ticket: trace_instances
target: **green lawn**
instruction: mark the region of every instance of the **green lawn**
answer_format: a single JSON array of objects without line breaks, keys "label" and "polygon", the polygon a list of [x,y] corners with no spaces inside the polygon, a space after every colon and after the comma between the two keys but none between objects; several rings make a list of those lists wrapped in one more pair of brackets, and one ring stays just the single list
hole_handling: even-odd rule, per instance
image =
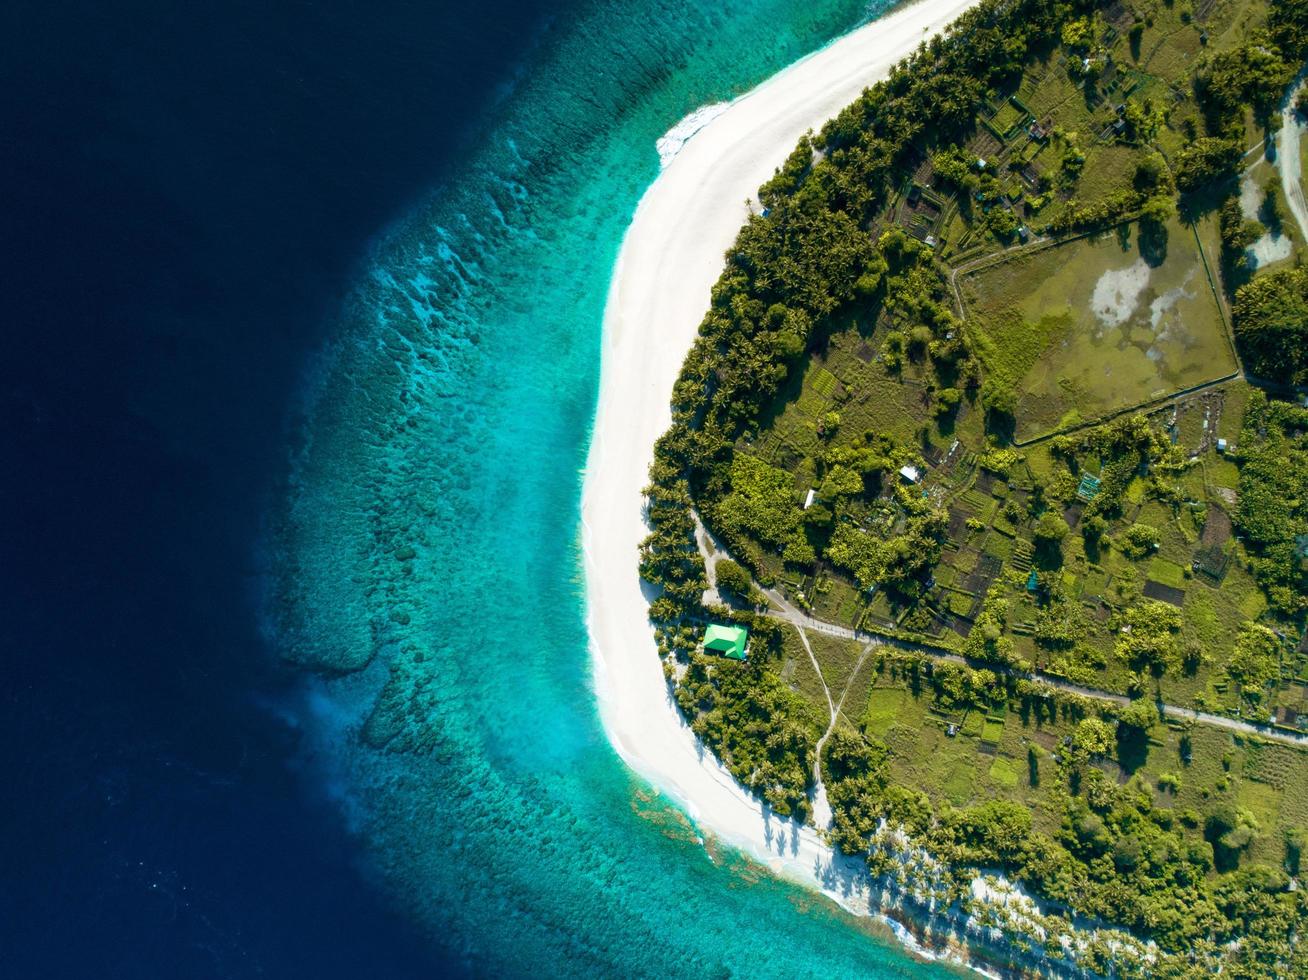
[{"label": "green lawn", "polygon": [[877,688],[872,691],[863,718],[863,726],[865,731],[880,737],[887,733],[911,697],[906,690]]},{"label": "green lawn", "polygon": [[997,785],[1010,790],[1017,788],[1019,781],[1019,772],[1012,762],[1001,757],[996,757],[989,770],[989,776]]},{"label": "green lawn", "polygon": [[1161,557],[1156,556],[1149,561],[1148,568],[1148,577],[1165,585],[1181,589],[1186,589],[1188,583],[1184,569],[1178,564]]},{"label": "green lawn", "polygon": [[976,738],[981,736],[986,720],[984,715],[977,711],[973,710],[968,712],[964,719],[961,728],[961,734],[969,737]]}]

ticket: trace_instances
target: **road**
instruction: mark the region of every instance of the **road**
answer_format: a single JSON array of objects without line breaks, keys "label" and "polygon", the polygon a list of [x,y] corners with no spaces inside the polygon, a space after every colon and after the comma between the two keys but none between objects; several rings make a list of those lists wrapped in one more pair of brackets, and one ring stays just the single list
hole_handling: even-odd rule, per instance
[{"label": "road", "polygon": [[[971,666],[964,657],[919,644],[856,630],[815,618],[797,608],[774,589],[763,590],[771,605],[766,614],[789,623],[799,628],[835,637],[874,644],[880,644],[916,652],[935,661]],[[1296,734],[1241,720],[1160,702],[1158,706],[1164,717],[1219,727],[1240,734],[1256,736],[1290,745],[1308,746],[1308,735]],[[987,663],[986,668],[998,674],[1039,683],[1056,690],[1121,706],[1129,705],[1130,699],[1124,695],[1079,685],[1036,671],[1023,671]],[[803,644],[809,649],[806,637]]]},{"label": "road", "polygon": [[1307,128],[1295,108],[1295,98],[1304,84],[1302,75],[1290,88],[1281,106],[1282,125],[1276,136],[1275,166],[1280,175],[1283,192],[1290,210],[1293,214],[1305,241],[1308,241],[1308,207],[1302,185],[1301,161],[1299,150],[1300,138]]}]

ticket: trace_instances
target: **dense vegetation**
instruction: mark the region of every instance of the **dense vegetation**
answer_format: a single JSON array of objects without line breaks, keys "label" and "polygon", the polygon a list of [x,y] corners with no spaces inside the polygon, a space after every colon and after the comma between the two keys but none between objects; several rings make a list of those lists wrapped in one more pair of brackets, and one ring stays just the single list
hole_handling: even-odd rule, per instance
[{"label": "dense vegetation", "polygon": [[1308,427],[1308,410],[1268,400],[1259,393],[1252,398],[1241,437],[1240,509],[1238,514],[1240,525],[1247,537],[1254,573],[1275,605],[1287,613],[1298,614],[1308,609],[1308,578],[1305,571],[1304,546],[1308,532],[1308,447],[1303,434]]},{"label": "dense vegetation", "polygon": [[1234,313],[1235,329],[1250,371],[1259,377],[1297,385],[1308,382],[1308,272],[1297,268],[1272,272],[1240,287],[1236,294]]},{"label": "dense vegetation", "polygon": [[[1308,51],[1308,2],[1219,6],[1224,32],[1203,30],[1189,7],[987,0],[800,145],[758,195],[763,209],[741,230],[673,394],[673,426],[658,442],[648,495],[652,531],[641,551],[641,573],[662,590],[650,609],[679,705],[709,747],[778,813],[806,816],[825,708],[805,679],[808,660],[764,613],[753,582],[782,588],[801,607],[842,599],[852,624],[964,654],[969,667],[882,649],[866,669],[839,661],[868,706],[862,720],[837,724],[820,759],[839,847],[884,874],[903,872],[881,840],[886,820],[952,867],[945,900],[963,900],[974,869],[1000,869],[1063,913],[1073,912],[1127,928],[1171,953],[1139,975],[1198,975],[1220,964],[1230,976],[1308,975],[1298,936],[1308,914],[1297,876],[1308,816],[1286,787],[1308,779],[1305,755],[1163,722],[1156,699],[1265,718],[1302,665],[1289,654],[1308,604],[1302,541],[1308,541],[1308,412],[1235,386],[1207,400],[1127,412],[1097,422],[1065,411],[1034,447],[1018,438],[1032,407],[1023,379],[1066,324],[1005,312],[991,331],[965,316],[950,272],[1037,232],[1058,241],[1113,227],[1155,269],[1180,247],[1177,218],[1220,229],[1222,286],[1232,293],[1235,336],[1250,373],[1280,382],[1304,382],[1308,283],[1298,268],[1252,275],[1243,253],[1267,228],[1242,211],[1233,177]],[[721,662],[695,649],[705,617],[750,623],[755,637],[748,664]],[[1033,64],[1076,95],[1040,120],[1014,94]],[[1132,82],[1123,50],[1137,63],[1171,43],[1203,50],[1174,77]],[[694,508],[733,557],[718,561],[715,585],[726,606],[703,607],[708,578],[696,541]],[[1027,679],[1034,670],[1131,696],[1126,708],[1054,692]],[[988,778],[1001,797],[980,801],[963,744],[989,746]],[[806,398],[804,438],[775,434]],[[1110,953],[1091,950],[1081,964],[1108,973]],[[845,350],[850,372],[827,371],[831,349]],[[884,426],[854,423],[885,401]],[[1219,453],[1214,435],[1235,425],[1234,447]],[[943,246],[925,228],[966,229]],[[1059,124],[1066,117],[1094,125],[1099,136]],[[1004,734],[1009,713],[1021,717],[1021,736]],[[1067,955],[1051,938],[1042,956]]]},{"label": "dense vegetation", "polygon": [[[1306,908],[1301,894],[1288,892],[1289,876],[1284,869],[1240,866],[1240,857],[1259,831],[1253,816],[1227,803],[1215,803],[1204,813],[1158,805],[1150,787],[1137,778],[1120,785],[1106,777],[1105,766],[1119,754],[1119,741],[1136,739],[1156,718],[1102,717],[1081,702],[1055,707],[1046,696],[1017,684],[997,689],[994,676],[942,668],[894,656],[898,669],[921,674],[933,701],[989,709],[997,696],[1025,705],[1026,711],[1064,714],[1066,735],[1049,776],[1062,809],[1062,821],[1053,832],[1035,831],[1030,808],[1007,800],[934,808],[926,793],[894,784],[886,744],[874,736],[849,734],[828,741],[824,762],[830,783],[828,791],[836,816],[834,838],[845,851],[861,852],[883,817],[902,824],[954,868],[999,868],[1068,910],[1120,923],[1153,937],[1165,948],[1212,952],[1227,942],[1241,942],[1247,955],[1234,975],[1264,976],[1282,957]],[[955,875],[954,894],[962,893],[970,872]],[[1033,744],[1032,758],[1043,757]]]}]

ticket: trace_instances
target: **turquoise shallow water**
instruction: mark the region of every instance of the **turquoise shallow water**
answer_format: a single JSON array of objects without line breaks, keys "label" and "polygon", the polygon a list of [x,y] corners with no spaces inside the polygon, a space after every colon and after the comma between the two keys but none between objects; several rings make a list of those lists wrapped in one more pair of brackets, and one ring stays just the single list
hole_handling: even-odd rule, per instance
[{"label": "turquoise shallow water", "polygon": [[603,304],[614,256],[641,191],[658,174],[655,140],[695,107],[734,95],[869,16],[864,3],[751,0],[728,7],[708,0],[668,0],[636,10],[602,3],[551,27],[472,143],[463,172],[380,237],[330,350],[315,364],[307,383],[284,507],[269,522],[274,571],[269,618],[289,655],[339,676],[307,682],[303,714],[311,764],[369,848],[379,884],[438,940],[459,950],[471,969],[498,974],[553,973],[916,977],[941,974],[798,889],[774,880],[728,852],[711,859],[685,818],[626,771],[604,739],[591,690],[578,541],[581,477],[596,397]]}]

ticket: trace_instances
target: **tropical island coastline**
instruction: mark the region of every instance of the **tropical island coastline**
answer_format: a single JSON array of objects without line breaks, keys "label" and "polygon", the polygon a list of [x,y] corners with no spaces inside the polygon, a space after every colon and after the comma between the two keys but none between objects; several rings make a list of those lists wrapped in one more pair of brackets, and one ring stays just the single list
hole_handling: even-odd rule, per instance
[{"label": "tropical island coastline", "polygon": [[[733,150],[738,153],[743,133],[757,137],[757,143],[764,143],[764,137],[781,139],[780,135],[762,129],[765,116],[776,118],[780,113],[764,113],[761,109],[753,121],[744,112],[734,115],[730,109],[683,149],[683,157],[677,157],[642,202],[615,271],[605,329],[600,405],[583,497],[587,587],[589,587],[590,625],[595,660],[595,682],[606,733],[628,764],[676,798],[705,828],[782,874],[819,887],[853,911],[872,911],[868,875],[862,858],[848,858],[828,845],[828,838],[788,814],[810,819],[814,810],[825,810],[818,764],[812,765],[812,780],[806,771],[798,773],[808,795],[817,790],[817,800],[789,797],[779,783],[770,808],[742,787],[736,776],[699,742],[681,712],[686,704],[680,704],[668,692],[667,680],[676,677],[675,691],[682,677],[688,657],[678,656],[680,667],[669,658],[665,668],[659,663],[659,645],[665,658],[678,643],[674,631],[661,632],[661,641],[658,646],[648,633],[643,620],[649,615],[649,604],[659,593],[648,585],[643,592],[631,569],[633,548],[645,538],[646,528],[637,502],[646,483],[646,468],[653,456],[647,448],[673,418],[667,403],[679,365],[667,364],[688,347],[707,309],[710,289],[718,278],[718,258],[730,246],[736,227],[732,223],[744,218],[742,206],[728,209],[721,205],[722,200],[739,200],[742,196],[752,199],[753,191],[771,174],[766,166],[751,166],[748,177],[737,161],[739,157],[727,156]],[[1108,424],[1118,407],[1115,402],[1102,405],[1091,402],[1086,421],[1063,408],[1062,415],[1035,420],[1036,432],[1018,432],[1018,423],[1026,417],[1015,410],[1013,392],[999,393],[994,383],[983,388],[978,377],[976,394],[981,416],[985,420],[985,443],[976,445],[981,454],[992,453],[973,468],[987,472],[986,485],[993,483],[994,475],[1002,475],[1011,487],[1017,488],[1020,499],[1027,501],[1032,496],[1032,489],[1022,485],[1022,479],[1008,479],[1008,468],[1018,464],[1020,455],[1007,446],[1024,446],[1033,436],[1045,437],[1046,430],[1064,441],[1059,443],[1059,454],[1074,457],[1078,453],[1097,453],[1104,463],[1113,462],[1114,454],[1130,441],[1131,466],[1138,464],[1147,472],[1148,465],[1165,463],[1165,449],[1151,435],[1151,422],[1144,415],[1127,416],[1113,430]],[[1117,193],[1116,198],[1109,194],[1107,203],[1067,203],[1072,197],[1065,194],[1042,220],[1043,238],[1057,238],[1057,242],[1070,241],[1069,235],[1090,229],[1090,232],[1118,225],[1122,220],[1167,225],[1172,219],[1171,204],[1178,183],[1182,193],[1193,197],[1238,163],[1243,153],[1232,156],[1231,147],[1237,143],[1230,126],[1224,132],[1196,139],[1196,135],[1190,136],[1190,143],[1193,144],[1192,152],[1182,150],[1171,166],[1140,165],[1134,191],[1129,187]],[[968,663],[989,662],[991,685],[995,671],[1020,685],[1043,676],[1071,676],[1071,666],[1066,657],[1049,665],[1057,668],[1045,675],[1027,669],[1031,665],[1020,656],[1014,656],[1014,641],[1004,636],[1008,599],[996,592],[981,608],[959,612],[955,632],[964,639],[986,615],[995,624],[995,636],[989,638],[990,649],[965,646],[961,641],[943,641],[938,644],[941,653],[960,659],[959,654],[967,654]],[[1179,607],[1189,576],[1181,577],[1181,568],[1177,565],[1175,583],[1168,577],[1175,562],[1160,557],[1151,566],[1152,593],[1146,588],[1144,602],[1122,608],[1120,621],[1113,619],[1113,629],[1130,635],[1132,626],[1137,632],[1139,650],[1129,651],[1147,659],[1147,637],[1155,632],[1156,618],[1172,621],[1161,605],[1151,606],[1151,601]],[[1131,677],[1121,674],[1104,686],[1115,697],[1122,702],[1100,698],[1103,704],[1080,704],[1079,694],[1066,692],[1066,704],[1074,710],[1076,717],[1090,718],[1093,724],[1086,727],[1086,735],[1103,734],[1110,739],[1110,726],[1098,720],[1100,714],[1114,724],[1136,725],[1143,732],[1160,725],[1159,713],[1145,719],[1147,699],[1135,700],[1139,692],[1130,690]],[[742,536],[742,527],[735,527],[732,541],[732,557],[742,557],[742,564],[748,569],[747,581],[777,587],[769,590],[740,596],[749,601],[737,604],[770,604],[774,610],[786,610],[792,624],[813,624],[823,623],[808,607],[798,614],[786,603],[786,596],[804,601],[802,589],[786,591],[781,576],[781,560],[767,560],[763,552],[755,550],[750,555],[737,555],[735,545],[751,551],[748,534]],[[1207,262],[1207,254],[1222,254],[1228,285],[1248,281],[1250,272],[1257,271],[1257,249],[1260,234],[1271,234],[1247,213],[1243,226],[1238,218],[1228,222],[1224,212],[1220,244],[1206,250],[1198,236],[1196,240],[1199,243],[1195,269]],[[1109,25],[1102,38],[1096,36],[1103,29],[1097,10],[1089,8],[1078,19],[1064,12],[1073,29],[1069,33],[1069,24],[1056,25],[1062,27],[1061,42],[1080,59],[1080,48],[1084,48],[1084,65],[1069,68],[1070,75],[1086,77],[1095,59],[1105,59],[1105,52],[1131,26],[1130,10],[1120,30],[1116,24]],[[1023,145],[1033,145],[1032,158],[1051,140],[1039,121],[1013,96],[1011,110],[1007,105],[997,105],[998,99],[982,99],[995,119],[986,129],[997,138],[999,153],[1005,148],[1007,130],[1023,136]],[[1002,208],[994,208],[994,217],[964,223],[977,225],[990,237],[985,240],[1020,252],[1031,232],[1022,220],[1026,214],[1038,215],[1052,196],[1037,205],[1034,200],[1026,201],[1019,210],[1008,203],[1008,193]],[[1237,371],[1222,368],[1222,355],[1218,353],[1223,333],[1217,331],[1208,363],[1197,366],[1197,390],[1215,389],[1232,400],[1232,407],[1253,404],[1249,411],[1259,412],[1257,399],[1246,391]],[[844,548],[834,551],[835,574],[832,574],[831,581],[852,582],[851,593],[857,593],[859,587],[866,591],[886,579],[883,556],[859,557],[857,543],[844,541]],[[986,163],[978,154],[949,150],[930,160],[935,177],[951,180],[970,194],[976,191],[976,200],[982,201],[987,187],[976,189],[986,177]],[[787,163],[786,170],[770,187],[774,200],[794,194],[815,166],[830,151],[832,143],[840,143],[840,137],[824,132],[823,139],[815,140],[811,147],[804,147]],[[921,641],[928,649],[941,633],[931,634],[912,626],[925,620],[909,621],[908,628],[870,627],[871,607],[857,604],[854,620],[834,628],[846,631],[835,635],[861,641],[877,635],[887,640]],[[887,489],[888,499],[902,510],[898,529],[903,530],[905,516],[912,527],[915,518],[930,534],[923,534],[922,541],[926,543],[923,554],[931,551],[931,537],[938,543],[947,537],[943,526],[931,527],[930,522],[944,519],[931,516],[902,489],[893,490],[893,480]],[[1159,546],[1155,542],[1143,542],[1152,530],[1152,539],[1160,535],[1143,521],[1134,525],[1107,522],[1101,530],[1111,532],[1115,544],[1121,532],[1120,551],[1125,555],[1139,546],[1137,561]],[[1058,603],[1066,602],[1062,595],[1062,586],[1067,580],[1059,577],[1054,588],[1045,584],[1046,565],[1021,552],[1017,563],[1030,570],[1026,581],[1033,603],[1045,597],[1040,608],[1048,606],[1052,592]],[[1113,280],[1091,298],[1096,307],[1105,306],[1105,317],[1119,317],[1124,322],[1127,314],[1118,313],[1117,307],[1131,307],[1142,289]],[[1028,535],[1035,535],[1038,544],[1061,543],[1067,536],[1066,517],[1059,517],[1062,527],[1055,527],[1053,518],[1045,519],[1043,513],[1054,513],[1040,504],[1032,506]],[[898,465],[902,479],[911,489],[925,475],[926,463],[913,456],[896,452],[893,446],[878,446],[886,460],[893,457],[895,462],[877,461],[876,467],[894,469]],[[1232,853],[1226,859],[1235,862],[1232,866],[1239,864],[1239,850],[1247,849],[1254,838],[1254,819],[1238,814],[1232,805],[1231,826],[1223,832],[1223,845],[1230,838]],[[1121,123],[1114,127],[1111,118],[1100,143],[1115,143],[1125,129],[1158,127],[1162,119],[1135,118],[1132,112],[1139,109],[1139,103],[1126,99],[1118,107]],[[888,229],[889,238],[882,238],[882,250],[899,254],[901,266],[927,265],[920,256],[929,254],[895,229]],[[945,327],[958,325],[935,312],[945,326],[932,336],[928,327],[921,340],[922,353],[916,357],[906,355],[901,335],[899,348],[892,343],[882,351],[898,360],[924,360],[927,342],[933,344],[933,359],[939,356],[940,364],[947,360],[935,353],[935,345],[954,340],[954,330],[944,339]],[[1122,954],[1129,945],[1136,964],[1154,963],[1156,948],[1125,933],[1104,933]],[[1218,111],[1239,115],[1240,136],[1244,137],[1244,102],[1249,101],[1250,89],[1258,88],[1246,80],[1243,89],[1225,93],[1234,105],[1218,106]],[[997,905],[1016,904],[1021,910],[1020,917],[1030,913],[1032,923],[1041,918],[1022,893],[1009,891],[1000,877]],[[1183,270],[1181,285],[1173,285],[1172,292],[1162,292],[1163,314],[1184,299],[1193,300],[1193,290],[1188,289],[1194,273]],[[965,271],[959,259],[950,259],[955,268],[955,279],[951,280],[962,307],[966,301],[985,305],[987,282],[981,278],[981,285],[973,285],[965,299],[956,284],[957,272]],[[882,76],[892,61],[900,60],[917,46],[911,30],[900,30],[896,35],[907,46],[876,66]],[[890,33],[903,23],[890,18],[926,16],[926,7],[907,9],[866,28],[870,31],[880,27]],[[1240,632],[1240,656],[1267,639],[1256,623]],[[1213,407],[1205,406],[1204,443],[1198,449],[1217,454],[1226,451],[1227,438],[1210,438],[1208,413]],[[914,568],[905,577],[904,586],[935,585],[929,568]],[[1152,29],[1154,22],[1141,16],[1131,28],[1131,51],[1139,59],[1139,44],[1147,24]],[[1026,540],[1020,531],[1027,521],[1024,514],[1005,514],[1008,537]],[[722,171],[740,180],[730,184],[737,194],[718,194],[717,205],[700,202],[713,200]],[[914,220],[908,229],[920,232],[915,239],[929,250],[935,247],[934,234]],[[1071,184],[1079,177],[1086,155],[1077,148],[1063,148],[1062,162],[1080,157]],[[971,889],[981,904],[994,896],[984,879],[976,878]],[[959,519],[959,534],[965,527],[974,534],[985,535],[992,525],[973,516],[974,526]],[[882,850],[907,858],[914,851],[911,837]],[[771,85],[780,83],[790,72],[782,74],[752,94],[731,105],[741,107],[749,106],[749,99],[762,96]],[[1082,504],[1091,504],[1101,485],[1096,475],[1091,484],[1082,484]],[[825,691],[821,670],[801,627],[797,633]],[[955,394],[953,399],[941,399],[945,410],[937,413],[937,417],[950,416],[958,401],[959,389],[940,384]],[[1002,417],[1007,417],[1007,442],[995,440],[991,423]],[[1181,777],[1165,772],[1161,783],[1163,792],[1175,795]],[[705,547],[705,530],[698,526],[691,531],[691,534],[698,539],[698,550],[711,557],[715,552],[712,545]],[[786,566],[813,562],[800,554],[804,543],[794,538],[799,547],[786,556]],[[1134,132],[1121,142],[1134,148],[1149,148],[1153,137],[1138,137]],[[1253,91],[1253,101],[1262,100],[1263,106],[1252,106],[1257,119],[1266,119],[1266,93]],[[1240,293],[1236,306],[1243,302],[1246,310],[1261,302],[1257,292]],[[1035,784],[1037,761],[1048,763],[1048,755],[1041,756],[1041,749],[1032,743],[1032,782]],[[968,274],[995,264],[983,254],[967,267]],[[1213,318],[1214,323],[1222,322],[1222,314],[1187,310],[1191,319]],[[939,203],[938,191],[930,190],[930,177],[916,193]],[[1195,14],[1184,9],[1174,15],[1178,25],[1190,26]],[[831,692],[824,692],[831,706],[831,726],[825,731],[823,742],[835,729],[837,708],[831,704]],[[1173,235],[1173,252],[1182,256],[1176,262],[1185,262],[1184,240]],[[1087,759],[1099,759],[1100,756],[1107,755],[1107,742],[1103,746],[1087,748]],[[1271,416],[1261,417],[1264,431],[1271,418],[1271,425],[1280,425],[1284,416],[1271,409]],[[828,491],[827,485],[823,487],[824,496],[843,492],[845,496],[863,494],[863,488]],[[860,671],[871,644],[864,644],[852,673]],[[873,355],[866,341],[857,357],[867,364]],[[802,509],[807,510],[817,493],[817,482],[812,485]],[[1176,404],[1177,412],[1193,406],[1176,402],[1176,395],[1167,395],[1166,404]],[[655,487],[655,495],[676,496],[671,486]],[[1087,92],[1094,90],[1101,68],[1086,80]],[[1295,733],[1272,734],[1284,742],[1300,741]],[[989,5],[990,16],[997,20],[1005,16],[998,5]],[[904,670],[908,662],[892,662],[888,669],[893,673]],[[839,427],[838,413],[831,412],[833,419],[825,421],[829,430]],[[821,54],[789,71],[798,72],[804,65],[820,64]],[[1122,487],[1113,490],[1120,494],[1130,481],[1129,471],[1122,474]],[[695,593],[695,602],[698,603],[696,580],[687,580],[687,590]],[[1105,20],[1122,19],[1122,9],[1105,14]],[[1215,71],[1206,80],[1210,93],[1220,86],[1214,84]],[[825,119],[839,106],[821,105]],[[811,112],[810,125],[822,122],[816,109]],[[1217,296],[1211,310],[1223,309],[1223,297]],[[1284,80],[1275,72],[1268,73],[1283,90]],[[1147,117],[1158,110],[1148,101],[1144,102]],[[871,284],[857,292],[872,293],[881,283]],[[786,540],[770,540],[780,554]],[[1164,632],[1181,633],[1180,617],[1174,630],[1170,624]],[[1148,408],[1151,398],[1136,398],[1134,402]],[[1245,679],[1244,690],[1252,692],[1252,675]],[[980,864],[1008,864],[1001,857]],[[1032,254],[1048,242],[1032,242]],[[1157,679],[1165,673],[1161,662],[1154,673]],[[819,814],[819,826],[827,824],[827,813]],[[812,760],[811,752],[799,752],[797,757]],[[1122,306],[1122,293],[1130,293],[1130,302]],[[1240,254],[1243,247],[1250,249],[1248,262]],[[1148,267],[1163,267],[1164,262],[1144,262]],[[1241,685],[1239,676],[1232,672],[1236,691]],[[1213,552],[1203,556],[1219,562],[1220,556]],[[1044,937],[1044,925],[1030,931]],[[1240,55],[1248,59],[1249,47],[1240,48]],[[1100,475],[1104,480],[1114,479],[1106,469]],[[808,127],[798,125],[794,140]],[[948,737],[955,738],[957,725],[948,730]],[[940,903],[934,899],[925,900],[927,908]],[[1012,555],[998,556],[997,567]],[[876,575],[862,573],[875,564]],[[1197,534],[1202,533],[1203,521],[1196,521]],[[849,824],[842,831],[837,821],[837,833],[849,833]],[[835,89],[823,89],[826,97],[835,94]],[[1208,44],[1207,30],[1198,44]],[[1122,705],[1133,710],[1134,716],[1127,716]],[[828,394],[831,388],[825,380],[820,382]],[[879,276],[887,272],[883,264],[876,273]],[[1194,27],[1193,37],[1201,37],[1201,31]],[[972,683],[977,674],[963,675]],[[1051,271],[1041,266],[1045,276],[1053,276]],[[1201,674],[1197,666],[1187,676]],[[1163,704],[1163,721],[1170,714]],[[1032,193],[1028,198],[1037,199],[1045,195]],[[735,479],[748,480],[749,474],[742,474]],[[678,221],[692,221],[688,229]],[[741,621],[751,621],[748,614],[740,616]],[[1022,688],[1022,697],[1030,696],[1027,688]],[[936,467],[940,458],[926,462]],[[1245,734],[1253,727],[1243,722]],[[1258,207],[1257,195],[1253,195],[1253,207]],[[1149,244],[1141,240],[1142,254]],[[1020,259],[1022,262],[1039,262],[1039,259]],[[921,661],[914,663],[912,670],[920,669]],[[1130,854],[1120,853],[1121,860],[1126,861]],[[841,563],[844,563],[845,578],[841,578]],[[948,610],[941,620],[948,625]],[[950,13],[949,21],[964,5]],[[884,54],[887,44],[880,46],[879,54]],[[984,215],[990,215],[991,207],[984,207]],[[1202,561],[1197,557],[1196,567],[1201,570]],[[1120,681],[1122,694],[1114,693]],[[964,239],[971,235],[972,227],[964,233]],[[1257,583],[1267,591],[1267,581]],[[1210,97],[1209,109],[1218,100]],[[886,669],[883,657],[878,670]],[[1058,606],[1060,616],[1068,607]],[[730,610],[722,610],[722,616],[730,616]],[[1058,763],[1058,753],[1052,754],[1054,763]],[[912,188],[909,188],[910,205],[913,201]],[[1036,666],[1045,667],[1045,661],[1037,661]],[[819,436],[824,422],[817,423]],[[901,599],[910,594],[906,586]],[[744,586],[746,593],[751,593],[751,585]],[[1112,616],[1110,603],[1103,603]],[[1082,675],[1073,676],[1073,680],[1084,680]],[[1039,181],[1031,179],[1031,186],[1036,187]],[[1119,865],[1128,870],[1135,864]],[[1273,604],[1284,601],[1273,596]],[[1118,642],[1118,649],[1130,643]],[[715,136],[722,140],[721,144],[714,143]],[[881,340],[886,333],[874,334]],[[753,428],[751,434],[764,434]],[[722,503],[720,487],[717,502]],[[994,573],[987,579],[993,585]],[[1010,378],[1010,385],[1021,378]],[[1282,12],[1282,27],[1287,16]],[[1239,39],[1239,29],[1235,29],[1235,37]],[[1026,219],[1035,226],[1036,219]],[[1258,697],[1253,697],[1253,704],[1258,704]],[[735,130],[730,129],[731,122],[735,122]],[[913,603],[901,602],[905,608]],[[1097,822],[1087,817],[1086,823]],[[1235,387],[1228,385],[1235,378]],[[781,642],[773,635],[772,642]],[[966,253],[960,258],[971,259]],[[1141,527],[1141,531],[1134,531],[1133,527]],[[803,583],[812,590],[810,582]],[[1204,12],[1211,13],[1211,5]],[[929,864],[930,858],[922,857]],[[903,461],[900,461],[899,455],[904,455]],[[862,449],[871,449],[869,446],[863,446]],[[794,359],[794,353],[790,353],[791,359]],[[923,445],[928,444],[923,437]],[[848,123],[846,123],[846,132],[848,132]],[[1270,194],[1270,191],[1264,191],[1264,194]],[[1100,733],[1100,727],[1103,727],[1103,733]]]},{"label": "tropical island coastline", "polygon": [[770,814],[698,740],[667,693],[652,632],[647,628],[648,598],[635,574],[633,555],[648,531],[640,509],[655,440],[669,425],[671,389],[706,310],[722,256],[750,211],[747,202],[805,132],[824,123],[920,44],[975,4],[975,0],[922,0],[872,22],[801,61],[731,103],[688,139],[643,197],[616,263],[605,320],[599,405],[583,491],[582,514],[589,625],[597,695],[605,731],[626,763],[684,806],[700,826],[784,876],[818,888],[852,912],[870,912],[858,862],[836,854],[811,826]]},{"label": "tropical island coastline", "polygon": [[[929,36],[974,4],[975,0],[925,0],[874,21],[793,66],[733,102],[689,140],[643,197],[617,260],[606,316],[599,407],[583,494],[583,516],[590,624],[597,685],[606,730],[627,763],[674,795],[727,842],[779,869],[806,877],[813,865],[831,853],[811,831],[763,815],[758,804],[721,765],[705,755],[665,692],[652,635],[645,627],[649,603],[633,572],[632,554],[648,531],[641,515],[641,501],[656,438],[669,424],[672,385],[708,306],[710,289],[719,272],[720,260],[748,213],[746,201],[804,132],[828,119]],[[779,843],[774,829],[787,824],[799,834],[800,852]]]}]

